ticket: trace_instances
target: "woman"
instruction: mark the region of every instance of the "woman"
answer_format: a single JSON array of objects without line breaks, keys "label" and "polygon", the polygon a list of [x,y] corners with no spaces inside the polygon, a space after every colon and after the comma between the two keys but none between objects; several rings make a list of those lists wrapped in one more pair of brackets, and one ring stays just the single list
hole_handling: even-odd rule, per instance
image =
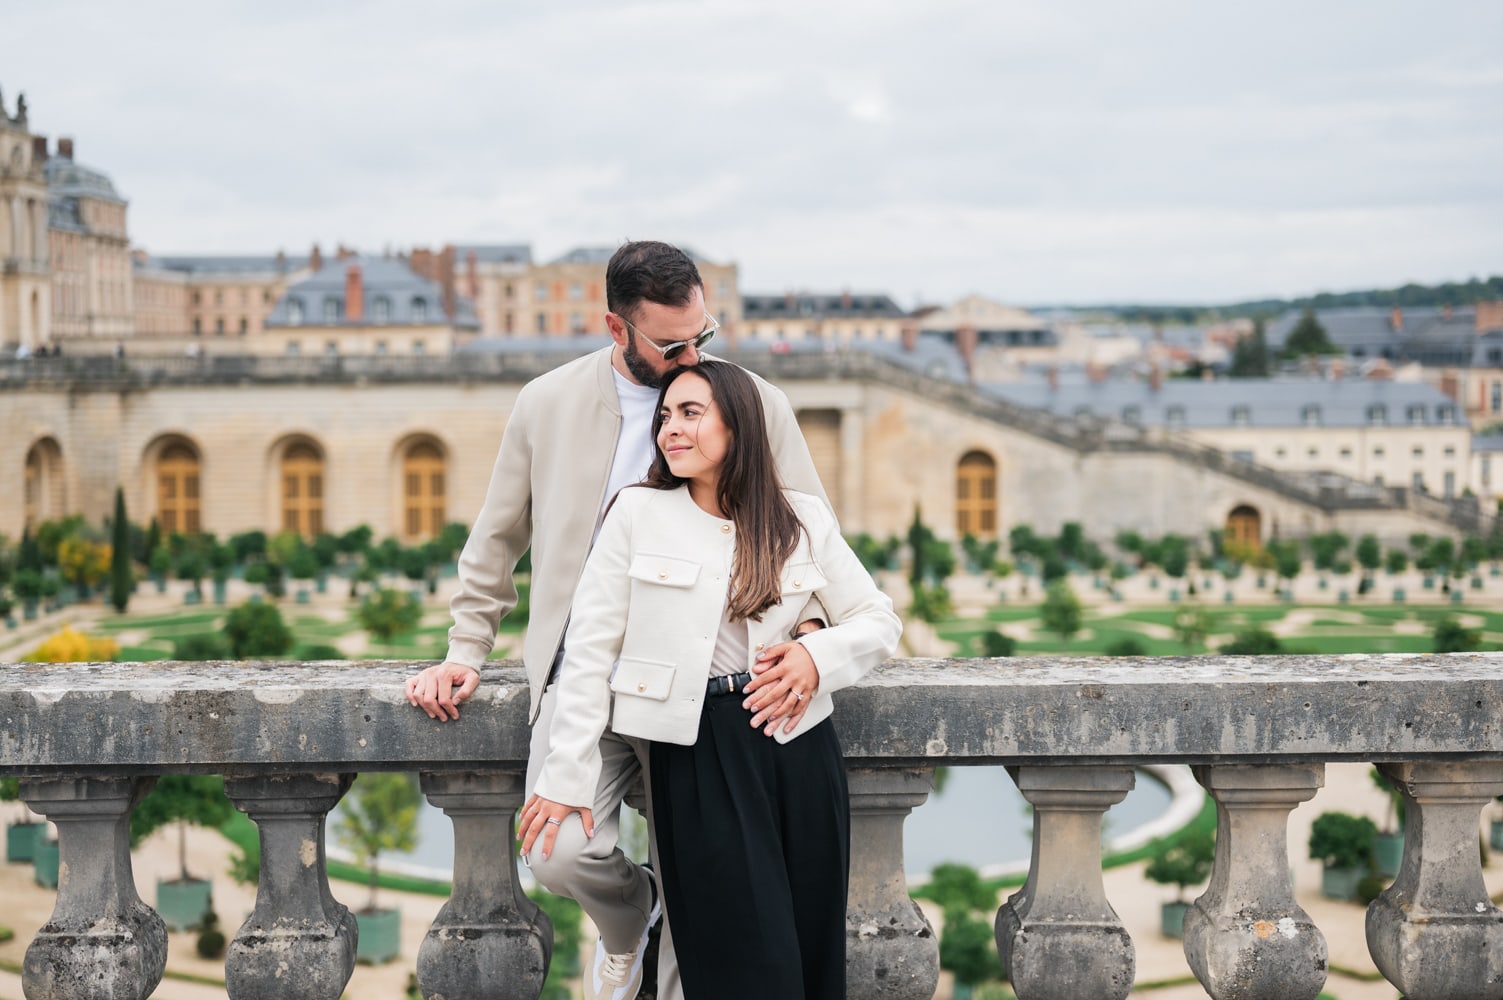
[{"label": "woman", "polygon": [[[558,822],[577,811],[586,825],[600,766],[597,746],[607,720],[619,734],[648,739],[651,804],[667,908],[687,1000],[838,1000],[845,996],[845,916],[849,853],[849,809],[841,751],[830,719],[833,692],[853,683],[895,649],[902,623],[844,541],[830,511],[815,497],[779,488],[757,391],[747,373],[728,363],[708,361],[676,372],[663,387],[654,429],[658,452],[645,483],[623,490],[606,516],[575,596],[547,758],[519,835],[548,853]],[[786,641],[795,626],[817,613],[834,625]]]}]

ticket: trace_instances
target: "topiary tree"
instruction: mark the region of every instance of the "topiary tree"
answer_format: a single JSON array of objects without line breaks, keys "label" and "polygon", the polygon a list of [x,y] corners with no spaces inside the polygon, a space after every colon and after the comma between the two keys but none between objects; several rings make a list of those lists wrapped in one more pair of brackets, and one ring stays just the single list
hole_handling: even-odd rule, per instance
[{"label": "topiary tree", "polygon": [[1273,633],[1261,628],[1254,627],[1236,633],[1231,641],[1221,646],[1218,651],[1224,655],[1276,655],[1283,651],[1282,645]]},{"label": "topiary tree", "polygon": [[379,854],[384,851],[411,851],[417,844],[417,819],[421,798],[416,775],[396,772],[370,772],[358,775],[345,801],[335,828],[336,837],[355,857],[358,863],[368,867],[370,896],[364,913],[377,912],[378,865]]},{"label": "topiary tree", "polygon": [[1329,867],[1350,869],[1371,867],[1377,831],[1376,825],[1368,817],[1339,812],[1326,812],[1317,817],[1312,826],[1308,844],[1309,856]]},{"label": "topiary tree", "polygon": [[1176,638],[1188,653],[1203,644],[1211,630],[1213,623],[1210,614],[1199,604],[1190,603],[1181,606],[1176,610],[1173,622],[1173,627]]},{"label": "topiary tree", "polygon": [[237,659],[280,656],[292,648],[294,639],[290,630],[283,621],[280,611],[273,605],[260,602],[248,602],[233,609],[226,617],[223,631],[230,644],[232,656]]},{"label": "topiary tree", "polygon": [[1438,653],[1471,652],[1478,650],[1481,645],[1482,639],[1480,630],[1466,628],[1453,616],[1445,616],[1437,621],[1432,632],[1433,650]]},{"label": "topiary tree", "polygon": [[130,544],[130,530],[122,488],[117,485],[112,530],[109,601],[118,614],[125,612],[129,602],[133,580]]},{"label": "topiary tree", "polygon": [[421,606],[410,594],[389,588],[383,588],[365,597],[357,611],[357,619],[371,636],[383,644],[389,645],[395,636],[409,632],[415,628],[421,619]]},{"label": "topiary tree", "polygon": [[216,829],[235,815],[235,808],[225,794],[223,777],[214,775],[169,775],[159,778],[154,788],[132,812],[130,822],[130,843],[134,847],[162,825],[176,821],[179,827],[179,848],[180,882],[193,880],[187,869],[186,828],[190,823]]},{"label": "topiary tree", "polygon": [[1189,830],[1172,844],[1161,841],[1155,841],[1155,853],[1144,871],[1145,878],[1160,884],[1177,886],[1176,901],[1183,902],[1186,888],[1203,883],[1210,874],[1214,860],[1215,837],[1212,828]]},{"label": "topiary tree", "polygon": [[1066,647],[1070,638],[1081,630],[1084,611],[1081,602],[1065,580],[1060,580],[1050,585],[1040,609],[1040,616],[1044,628],[1059,635],[1062,641],[1062,648]]},{"label": "topiary tree", "polygon": [[1141,657],[1149,655],[1148,647],[1142,640],[1133,636],[1124,636],[1109,643],[1103,650],[1103,655],[1114,657]]}]

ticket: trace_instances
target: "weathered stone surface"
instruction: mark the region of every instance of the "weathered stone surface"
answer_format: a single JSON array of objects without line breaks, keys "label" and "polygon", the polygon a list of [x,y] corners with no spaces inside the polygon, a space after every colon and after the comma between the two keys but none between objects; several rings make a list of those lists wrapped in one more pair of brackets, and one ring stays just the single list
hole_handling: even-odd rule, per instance
[{"label": "weathered stone surface", "polygon": [[1124,798],[1135,782],[1134,772],[1128,768],[1030,767],[1009,768],[1021,793],[1034,808],[1031,864],[1027,883],[999,909],[994,928],[1000,959],[1019,1000],[1121,1000],[1131,992],[1135,971],[1135,952],[1130,938],[1105,896],[1100,861],[1100,841],[1104,811]]},{"label": "weathered stone surface", "polygon": [[934,996],[939,974],[938,940],[924,915],[908,895],[904,875],[903,850],[903,823],[910,811],[924,802],[933,787],[933,771],[928,769],[876,769],[852,768],[848,771],[851,817],[851,864],[846,931],[847,949],[847,996],[859,1000],[928,1000]]},{"label": "weathered stone surface", "polygon": [[1216,800],[1218,820],[1215,864],[1208,889],[1184,915],[1184,949],[1190,967],[1214,1000],[1315,1000],[1326,979],[1328,959],[1325,938],[1295,900],[1290,880],[1269,875],[1288,870],[1287,827],[1289,813],[1298,803],[1311,799],[1324,782],[1322,765],[1241,766],[1195,767],[1196,777]]},{"label": "weathered stone surface", "polygon": [[505,983],[515,997],[539,996],[551,961],[553,930],[550,919],[523,893],[516,877],[516,853],[512,848],[515,813],[524,801],[524,772],[422,773],[422,788],[431,803],[444,811],[453,821],[455,841],[454,881],[450,899],[439,911],[418,951],[417,973],[424,996],[456,1000],[487,1000],[497,994],[496,984]]},{"label": "weathered stone surface", "polygon": [[57,901],[52,915],[25,952],[22,974],[26,1000],[145,1000],[156,988],[164,972],[167,952],[166,928],[160,916],[138,898],[129,851],[129,812],[154,783],[154,779],[110,778],[24,781],[20,792],[29,807],[58,825],[60,861]]},{"label": "weathered stone surface", "polygon": [[260,775],[227,779],[226,792],[238,808],[247,813],[260,829],[260,873],[255,908],[230,941],[226,962],[226,989],[231,1000],[338,1000],[354,969],[359,929],[351,912],[332,897],[327,877],[323,835],[327,814],[350,787],[354,775],[312,773],[289,775]]},{"label": "weathered stone surface", "polygon": [[1503,762],[1416,763],[1382,765],[1381,770],[1398,788],[1406,803],[1405,847],[1401,869],[1393,884],[1369,905],[1366,921],[1367,944],[1378,970],[1410,1000],[1500,1000],[1503,996],[1503,912],[1491,903],[1483,880],[1478,847],[1478,826],[1481,807],[1503,792]]},{"label": "weathered stone surface", "polygon": [[[1189,763],[1419,759],[1428,755],[1503,760],[1503,653],[1250,658],[891,660],[839,698],[835,719],[851,764],[919,766],[974,763],[1138,763],[1158,759]],[[487,668],[483,685],[457,722],[437,723],[407,704],[402,687],[417,665],[401,663],[320,665],[315,676],[302,664],[165,664],[74,664],[66,671],[22,664],[0,673],[0,774],[66,768],[97,774],[101,766],[152,771],[252,771],[522,768],[528,752],[527,685],[518,667]]]}]

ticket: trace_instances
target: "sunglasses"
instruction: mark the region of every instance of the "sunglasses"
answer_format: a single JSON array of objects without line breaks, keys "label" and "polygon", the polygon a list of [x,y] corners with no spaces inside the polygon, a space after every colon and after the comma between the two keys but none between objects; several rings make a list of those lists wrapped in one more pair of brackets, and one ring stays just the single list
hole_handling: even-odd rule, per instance
[{"label": "sunglasses", "polygon": [[702,347],[714,337],[719,327],[719,322],[706,312],[705,319],[708,325],[697,336],[681,341],[675,341],[665,345],[660,345],[637,328],[623,316],[618,316],[626,326],[640,337],[667,361],[675,359],[691,346],[697,349]]}]

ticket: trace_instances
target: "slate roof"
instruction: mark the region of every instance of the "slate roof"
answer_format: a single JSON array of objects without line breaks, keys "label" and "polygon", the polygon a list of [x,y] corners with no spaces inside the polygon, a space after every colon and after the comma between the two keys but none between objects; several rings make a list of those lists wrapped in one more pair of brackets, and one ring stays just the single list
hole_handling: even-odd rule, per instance
[{"label": "slate roof", "polygon": [[782,295],[743,294],[742,299],[743,315],[746,320],[770,320],[791,318],[901,318],[907,314],[887,295],[878,293],[794,293]]},{"label": "slate roof", "polygon": [[[360,267],[363,287],[363,319],[357,325],[442,325],[450,322],[443,310],[443,291],[439,284],[416,273],[402,260],[397,258],[356,256],[342,260],[326,260],[321,270],[289,286],[266,321],[266,326],[349,326],[345,293],[348,267],[357,263]],[[479,328],[472,303],[461,297],[456,300],[456,314],[452,321],[458,327]],[[337,302],[339,319],[331,325],[325,321],[325,302]],[[387,301],[387,317],[383,322],[375,319],[375,303],[382,298]],[[294,309],[301,309],[301,320],[296,323],[291,322]]]},{"label": "slate roof", "polygon": [[1181,426],[1191,428],[1224,428],[1238,426],[1281,428],[1317,425],[1323,427],[1407,426],[1459,426],[1465,424],[1456,402],[1431,385],[1380,380],[1222,379],[1212,381],[1167,379],[1156,391],[1149,382],[1116,380],[1083,384],[990,383],[979,386],[983,391],[1022,406],[1043,409],[1060,416],[1093,415],[1148,426]]},{"label": "slate roof", "polygon": [[309,258],[305,256],[295,257],[284,257],[280,263],[276,256],[254,255],[186,255],[182,256],[150,256],[141,264],[135,265],[138,270],[172,271],[193,275],[223,274],[230,275],[271,274],[293,272],[308,266]]},{"label": "slate roof", "polygon": [[462,266],[468,261],[470,254],[474,252],[477,263],[505,263],[532,264],[532,252],[530,244],[477,244],[475,245],[456,245],[456,266]]},{"label": "slate roof", "polygon": [[[1392,310],[1376,306],[1317,311],[1315,315],[1333,344],[1358,361],[1382,357],[1394,361],[1412,360],[1431,366],[1465,366],[1472,363],[1476,348],[1475,309],[1468,307],[1456,307],[1448,318],[1442,308],[1406,308],[1401,311],[1400,325],[1395,329]],[[1271,352],[1280,350],[1303,313],[1299,311],[1289,311],[1266,327],[1265,338]]]}]

